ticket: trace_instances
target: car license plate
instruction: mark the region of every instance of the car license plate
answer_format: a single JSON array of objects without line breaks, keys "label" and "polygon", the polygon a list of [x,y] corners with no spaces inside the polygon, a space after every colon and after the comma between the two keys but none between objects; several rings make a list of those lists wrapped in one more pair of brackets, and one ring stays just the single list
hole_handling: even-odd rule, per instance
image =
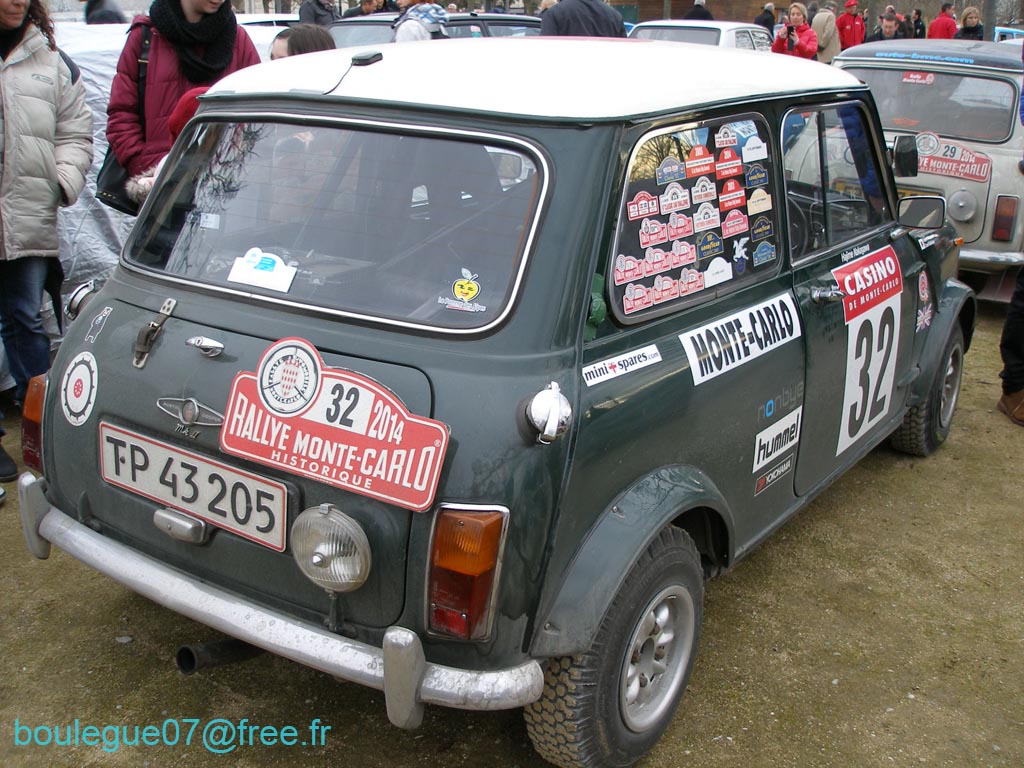
[{"label": "car license plate", "polygon": [[287,522],[287,489],[283,484],[221,463],[107,423],[101,423],[99,427],[102,479],[107,482],[203,520],[278,551],[284,551]]}]

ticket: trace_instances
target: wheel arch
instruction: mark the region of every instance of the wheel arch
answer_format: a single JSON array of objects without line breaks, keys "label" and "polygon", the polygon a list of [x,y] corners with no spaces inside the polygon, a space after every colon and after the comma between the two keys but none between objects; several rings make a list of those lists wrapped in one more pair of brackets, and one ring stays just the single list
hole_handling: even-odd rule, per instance
[{"label": "wheel arch", "polygon": [[683,465],[673,465],[660,468],[639,480],[608,505],[576,552],[554,596],[538,614],[529,652],[535,657],[558,657],[581,653],[589,647],[606,613],[632,566],[662,529],[671,524],[687,532],[697,546],[706,575],[713,575],[729,564],[732,557],[734,537],[733,521],[724,497],[712,481],[699,468]]},{"label": "wheel arch", "polygon": [[935,379],[939,365],[943,364],[940,358],[954,324],[958,323],[963,333],[965,353],[970,347],[976,322],[977,302],[974,292],[966,285],[958,280],[950,279],[945,282],[933,321],[933,325],[920,358],[924,365],[914,384],[909,406],[917,405],[925,400]]}]

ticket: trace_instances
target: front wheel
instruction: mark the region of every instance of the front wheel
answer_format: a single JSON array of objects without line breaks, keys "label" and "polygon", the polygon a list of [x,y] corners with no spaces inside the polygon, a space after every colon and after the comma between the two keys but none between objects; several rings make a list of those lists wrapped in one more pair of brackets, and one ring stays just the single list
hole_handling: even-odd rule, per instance
[{"label": "front wheel", "polygon": [[633,566],[605,616],[590,649],[582,655],[548,660],[545,672],[545,687],[541,699],[526,707],[524,713],[530,739],[543,758],[564,768],[623,768],[636,762],[657,742],[669,724],[687,685],[698,646],[702,620],[703,578],[699,553],[686,532],[670,526],[662,530]]},{"label": "front wheel", "polygon": [[947,341],[935,379],[925,401],[909,409],[902,424],[891,436],[891,444],[896,450],[918,456],[927,456],[934,452],[948,437],[961,386],[964,360],[964,339],[960,326],[956,322]]}]

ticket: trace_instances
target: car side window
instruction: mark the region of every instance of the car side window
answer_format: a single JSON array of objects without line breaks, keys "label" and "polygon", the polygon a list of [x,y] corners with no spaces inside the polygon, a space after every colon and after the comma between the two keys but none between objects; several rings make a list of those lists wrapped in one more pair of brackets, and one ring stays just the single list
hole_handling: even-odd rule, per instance
[{"label": "car side window", "polygon": [[761,116],[749,115],[692,123],[646,135],[635,145],[627,172],[613,254],[605,275],[612,314],[619,322],[630,324],[712,298],[778,271],[778,222],[769,129]]},{"label": "car side window", "polygon": [[735,47],[739,49],[753,50],[754,46],[750,36],[750,33],[745,30],[737,30],[735,33]]},{"label": "car side window", "polygon": [[751,33],[753,40],[753,45],[756,50],[762,50],[766,51],[771,49],[772,39],[770,35],[766,32],[752,30]]},{"label": "car side window", "polygon": [[789,112],[783,120],[782,139],[791,253],[794,260],[820,249],[837,245],[891,219],[884,187],[882,169],[866,117],[860,108],[852,103],[813,110],[796,110]]}]

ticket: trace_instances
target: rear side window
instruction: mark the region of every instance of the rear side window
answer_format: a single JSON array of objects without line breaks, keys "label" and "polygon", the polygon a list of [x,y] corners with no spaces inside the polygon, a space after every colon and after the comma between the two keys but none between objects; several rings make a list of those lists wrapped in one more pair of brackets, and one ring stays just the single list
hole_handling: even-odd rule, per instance
[{"label": "rear side window", "polygon": [[179,278],[279,300],[406,324],[456,330],[482,328],[501,318],[520,281],[542,186],[537,164],[522,148],[472,139],[392,133],[338,125],[208,122],[198,125],[133,234],[125,250],[128,261]]},{"label": "rear side window", "polygon": [[615,317],[624,322],[665,314],[682,306],[714,297],[778,271],[778,198],[774,185],[768,127],[760,117],[750,116],[696,123],[646,136],[637,145],[630,160],[612,262],[606,276]]},{"label": "rear side window", "polygon": [[644,39],[674,42],[684,42],[718,46],[721,34],[719,30],[711,28],[689,27],[643,27],[635,30],[631,36],[640,39]]},{"label": "rear side window", "polygon": [[868,84],[876,100],[882,123],[886,129],[916,133],[927,132],[949,137],[989,142],[1001,142],[1009,138],[1017,115],[1017,93],[1013,85],[1005,80],[979,76],[909,69],[849,68],[850,72]]}]

